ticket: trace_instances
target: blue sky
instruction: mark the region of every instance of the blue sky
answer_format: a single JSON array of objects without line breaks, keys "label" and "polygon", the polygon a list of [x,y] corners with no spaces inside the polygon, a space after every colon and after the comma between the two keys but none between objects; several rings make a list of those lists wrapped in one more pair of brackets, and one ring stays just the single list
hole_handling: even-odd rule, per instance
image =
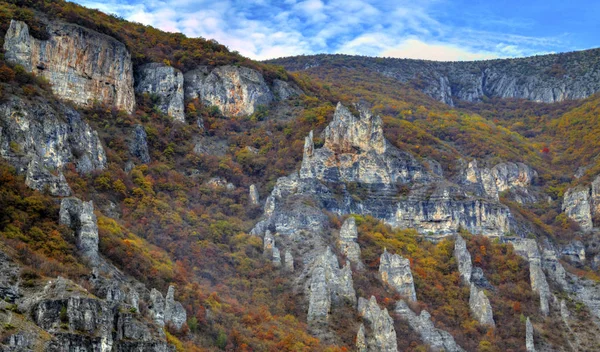
[{"label": "blue sky", "polygon": [[521,56],[586,49],[600,46],[600,0],[401,0],[393,1],[371,0],[172,0],[104,0],[75,0],[80,4],[171,32],[181,32],[191,37],[214,39],[252,59],[265,59],[303,54],[330,53],[456,61]]}]

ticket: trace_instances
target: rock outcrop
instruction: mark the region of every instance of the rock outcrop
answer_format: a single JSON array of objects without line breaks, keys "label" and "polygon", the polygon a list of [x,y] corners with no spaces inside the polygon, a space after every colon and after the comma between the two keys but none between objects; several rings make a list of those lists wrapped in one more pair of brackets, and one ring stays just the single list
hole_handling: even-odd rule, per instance
[{"label": "rock outcrop", "polygon": [[44,77],[51,83],[53,92],[59,97],[85,107],[91,107],[96,101],[131,113],[136,105],[133,86],[133,74],[131,58],[124,44],[110,37],[77,25],[58,22],[51,22],[46,26],[50,36],[49,40],[38,40],[30,35],[28,26],[24,22],[12,20],[5,36],[4,47],[6,60],[22,66],[28,71]]},{"label": "rock outcrop", "polygon": [[207,67],[202,67],[189,71],[184,74],[184,90],[186,99],[199,99],[206,105],[218,107],[223,115],[230,117],[235,117],[252,115],[259,106],[268,106],[274,99],[273,94],[262,76],[258,71],[245,67],[240,67],[227,65],[214,68],[212,70]]},{"label": "rock outcrop", "polygon": [[396,303],[395,312],[401,317],[407,321],[410,327],[420,335],[422,340],[427,344],[435,351],[460,352],[465,352],[455,341],[451,334],[443,330],[435,328],[430,315],[425,309],[421,311],[420,315],[416,315],[403,300]]},{"label": "rock outcrop", "polygon": [[593,220],[596,216],[600,216],[600,175],[593,180],[589,186],[578,186],[574,188],[568,189],[565,193],[563,198],[562,209],[569,218],[578,223],[584,232],[590,232],[594,226]]},{"label": "rock outcrop", "polygon": [[469,304],[471,313],[475,318],[481,325],[486,325],[494,327],[495,325],[492,308],[488,298],[485,294],[483,290],[479,290],[474,283],[471,283]]},{"label": "rock outcrop", "polygon": [[74,197],[70,198],[62,198],[59,217],[60,223],[69,227],[74,231],[77,241],[77,246],[85,258],[89,260],[92,265],[97,265],[100,259],[98,251],[99,236],[96,217],[94,213],[93,201],[84,202],[77,198]]},{"label": "rock outcrop", "polygon": [[540,310],[545,315],[549,315],[549,301],[551,294],[549,286],[545,275],[542,269],[542,262],[541,255],[535,240],[531,239],[509,239],[508,241],[513,244],[515,251],[529,261],[530,280],[532,289],[538,293],[540,297]]},{"label": "rock outcrop", "polygon": [[[352,214],[371,215],[397,228],[413,228],[426,235],[437,238],[456,234],[460,228],[466,229],[472,233],[493,236],[501,236],[513,230],[514,220],[509,209],[495,200],[472,195],[463,187],[431,173],[411,155],[396,148],[384,138],[381,118],[373,115],[363,107],[359,106],[359,116],[353,116],[347,108],[338,103],[332,122],[324,131],[324,146],[315,149],[312,132],[305,138],[304,155],[300,171],[279,179],[271,194],[265,202],[265,218],[256,225],[252,233],[261,234],[267,229],[283,234],[291,234],[301,229],[324,231],[327,220],[323,210],[339,214]],[[399,191],[400,184],[409,188],[408,195]]]},{"label": "rock outcrop", "polygon": [[150,63],[138,67],[135,77],[135,92],[137,93],[154,95],[158,97],[158,108],[164,113],[171,117],[176,121],[185,122],[184,97],[184,81],[183,74],[177,69],[167,65],[159,63]]},{"label": "rock outcrop", "polygon": [[293,83],[288,82],[277,79],[273,80],[273,91],[277,99],[282,100],[286,100],[303,94],[302,90]]},{"label": "rock outcrop", "polygon": [[106,155],[98,136],[82,118],[77,111],[63,104],[53,104],[44,99],[26,100],[16,96],[8,95],[0,104],[0,156],[7,160],[16,168],[18,172],[26,175],[26,182],[29,187],[42,191],[47,188],[51,194],[59,196],[69,196],[71,191],[61,171],[68,163],[74,163],[78,172],[85,173],[106,168]]},{"label": "rock outcrop", "polygon": [[142,163],[147,164],[151,162],[147,141],[147,134],[143,126],[138,123],[133,130],[131,136],[131,140],[129,144],[129,150],[131,154],[139,159]]},{"label": "rock outcrop", "polygon": [[533,335],[534,331],[533,326],[531,322],[529,316],[526,321],[526,351],[529,352],[535,352],[534,337]]},{"label": "rock outcrop", "polygon": [[253,183],[249,188],[249,200],[251,205],[259,205],[260,201],[259,194],[257,188]]},{"label": "rock outcrop", "polygon": [[364,269],[364,265],[361,260],[361,254],[360,247],[357,241],[358,239],[358,233],[355,220],[353,217],[348,217],[344,222],[340,230],[338,245],[340,250],[353,265],[359,270]]},{"label": "rock outcrop", "polygon": [[465,240],[459,234],[456,236],[454,254],[458,265],[458,269],[460,274],[463,281],[467,285],[471,283],[472,265],[471,256],[467,249]]},{"label": "rock outcrop", "polygon": [[412,301],[417,301],[416,294],[414,285],[414,281],[410,267],[410,263],[409,259],[404,258],[397,254],[390,254],[385,249],[380,258],[380,262],[379,271],[382,281],[389,285],[393,288],[401,295]]},{"label": "rock outcrop", "polygon": [[327,323],[332,307],[339,306],[346,302],[352,305],[356,305],[356,295],[354,290],[351,270],[348,264],[340,269],[338,259],[328,246],[326,251],[317,259],[313,266],[307,288],[309,300],[308,317],[308,322],[320,324]]},{"label": "rock outcrop", "polygon": [[361,297],[358,300],[358,305],[357,309],[359,314],[362,318],[369,328],[369,334],[365,334],[363,324],[359,329],[359,337],[362,329],[362,337],[367,351],[372,352],[394,352],[398,351],[397,342],[397,338],[393,320],[386,309],[381,309],[378,304],[374,296],[372,296],[369,301]]},{"label": "rock outcrop", "polygon": [[575,189],[570,189],[565,192],[563,200],[562,208],[566,215],[574,221],[578,223],[583,231],[591,231],[593,227],[590,197],[590,190],[587,188],[573,188]]},{"label": "rock outcrop", "polygon": [[181,329],[183,325],[187,320],[187,315],[185,310],[180,302],[176,301],[174,297],[175,293],[175,289],[173,285],[169,286],[165,301],[164,318],[165,324],[172,324],[177,330]]},{"label": "rock outcrop", "polygon": [[567,100],[587,98],[600,90],[600,69],[594,60],[598,55],[598,49],[584,51],[546,55],[525,58],[464,62],[442,62],[406,59],[388,59],[345,56],[332,58],[328,55],[307,56],[277,59],[270,62],[284,66],[287,70],[309,70],[314,67],[322,66],[327,67],[333,62],[347,69],[358,68],[381,74],[412,86],[435,99],[452,106],[460,100],[474,102],[480,101],[485,98],[514,98],[549,103]]}]

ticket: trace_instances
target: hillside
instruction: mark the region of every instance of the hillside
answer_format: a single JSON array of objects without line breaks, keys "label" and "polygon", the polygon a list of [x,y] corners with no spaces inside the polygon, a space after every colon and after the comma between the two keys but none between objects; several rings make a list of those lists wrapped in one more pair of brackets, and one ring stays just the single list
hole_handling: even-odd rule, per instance
[{"label": "hillside", "polygon": [[410,85],[437,100],[452,106],[459,101],[478,102],[488,98],[516,98],[548,103],[585,98],[599,91],[600,69],[600,48],[584,51],[545,55],[523,58],[465,62],[441,62],[421,60],[365,57],[344,55],[325,55],[303,56],[275,59],[268,62],[283,66],[290,71],[305,71],[340,68],[374,72]]},{"label": "hillside", "polygon": [[[249,60],[213,41],[168,33],[61,1],[0,1],[2,52],[0,68],[0,350],[13,351],[455,351],[595,350],[599,347],[600,315],[598,220],[597,106],[597,51],[532,58],[470,63],[437,63],[338,56],[301,57],[276,60],[285,67]],[[471,90],[476,70],[512,79],[512,93],[498,93],[482,83],[483,94],[464,101],[460,92]],[[433,82],[442,76],[449,80],[449,100],[439,100]],[[517,99],[547,100],[549,90],[561,88],[549,104]],[[419,84],[411,74],[425,72]],[[524,76],[528,89],[519,88]]]}]

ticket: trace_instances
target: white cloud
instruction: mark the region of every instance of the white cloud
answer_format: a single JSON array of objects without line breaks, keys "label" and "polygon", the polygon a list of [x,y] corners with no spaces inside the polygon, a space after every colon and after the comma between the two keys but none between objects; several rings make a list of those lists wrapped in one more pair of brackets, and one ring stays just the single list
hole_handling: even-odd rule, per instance
[{"label": "white cloud", "polygon": [[415,39],[407,39],[395,47],[382,51],[381,56],[387,57],[436,60],[437,61],[454,61],[477,60],[498,58],[499,53],[483,51],[473,51],[467,48],[462,48],[451,44],[437,43],[428,43]]},{"label": "white cloud", "polygon": [[86,0],[78,0],[83,5],[119,15],[129,20],[151,25],[163,30],[174,32],[179,31],[189,36],[213,39],[253,59],[264,59],[285,56],[326,52],[378,56],[386,56],[441,60],[468,60],[520,56],[549,51],[560,44],[560,38],[545,38],[521,36],[453,26],[439,21],[434,16],[436,6],[448,0],[394,1],[374,0],[167,0],[134,1],[129,3],[124,0],[109,0],[101,2]]}]

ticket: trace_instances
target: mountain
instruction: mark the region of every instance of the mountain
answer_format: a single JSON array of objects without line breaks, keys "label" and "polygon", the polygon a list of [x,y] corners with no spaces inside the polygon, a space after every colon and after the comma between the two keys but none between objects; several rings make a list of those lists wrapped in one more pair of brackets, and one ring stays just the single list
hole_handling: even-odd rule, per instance
[{"label": "mountain", "polygon": [[453,106],[457,100],[472,102],[494,97],[523,99],[548,103],[587,98],[600,90],[600,63],[598,59],[600,48],[584,51],[537,56],[524,58],[466,62],[443,62],[420,60],[366,57],[343,55],[325,55],[303,56],[275,59],[268,62],[284,66],[288,70],[296,71],[340,67],[349,69],[366,70],[374,72],[410,85],[437,100]]},{"label": "mountain", "polygon": [[1,351],[443,351],[573,351],[597,349],[600,325],[599,179],[598,108],[598,50],[530,58],[462,63],[447,63],[329,55],[289,58],[263,63],[249,60],[214,41],[165,32],[63,1],[4,1],[0,3],[0,35],[3,50],[0,62],[0,345]]}]

